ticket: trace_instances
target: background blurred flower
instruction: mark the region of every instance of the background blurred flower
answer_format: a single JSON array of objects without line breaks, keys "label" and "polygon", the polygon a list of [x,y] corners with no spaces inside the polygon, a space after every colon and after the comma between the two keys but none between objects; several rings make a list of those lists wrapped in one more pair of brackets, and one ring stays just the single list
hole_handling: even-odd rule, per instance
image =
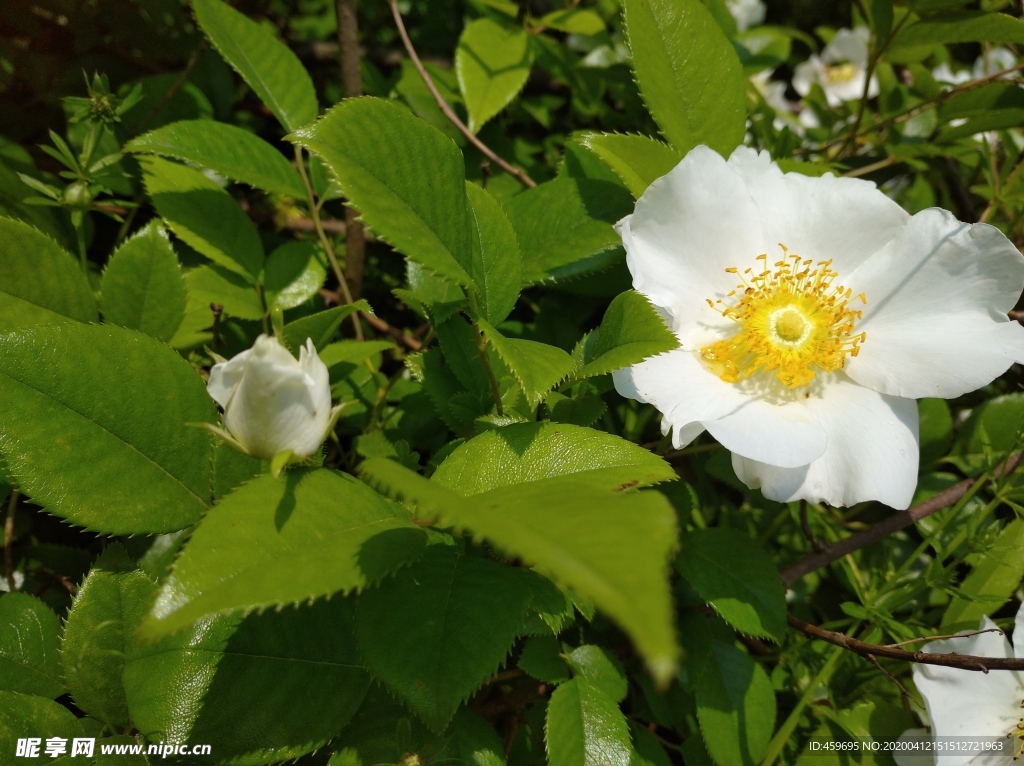
[{"label": "background blurred flower", "polygon": [[766,15],[766,7],[762,0],[726,0],[726,4],[737,25],[737,29],[741,32],[761,24],[764,20]]},{"label": "background blurred flower", "polygon": [[[812,54],[809,59],[796,67],[793,78],[793,86],[802,97],[810,93],[812,84],[816,82],[820,85],[830,106],[837,107],[848,101],[859,100],[863,94],[867,75],[869,30],[863,26],[852,29],[839,29],[830,43],[824,48],[820,57]],[[876,78],[872,77],[868,85],[867,96],[871,98],[877,96],[879,91]]]}]

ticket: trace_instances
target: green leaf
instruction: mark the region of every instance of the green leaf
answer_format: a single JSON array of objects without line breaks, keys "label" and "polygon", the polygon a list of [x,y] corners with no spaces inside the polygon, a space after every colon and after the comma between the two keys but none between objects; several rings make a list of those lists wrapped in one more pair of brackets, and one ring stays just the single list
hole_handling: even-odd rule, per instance
[{"label": "green leaf", "polygon": [[674,469],[657,455],[613,434],[573,425],[549,423],[525,423],[510,425],[484,432],[459,446],[442,462],[433,475],[434,481],[463,495],[472,495],[517,484],[570,475],[585,479],[593,486],[603,486],[611,490],[624,485],[645,486],[677,478]]},{"label": "green leaf", "polygon": [[662,132],[675,149],[684,154],[703,143],[726,157],[743,140],[746,116],[746,79],[733,46],[700,0],[624,0],[624,19],[636,79],[643,99]]},{"label": "green leaf", "polygon": [[310,77],[298,58],[272,31],[272,27],[253,21],[221,0],[191,0],[198,24],[229,65],[236,70],[287,130],[293,131],[315,119],[319,110],[314,86]]},{"label": "green leaf", "polygon": [[480,18],[467,24],[460,37],[455,56],[455,70],[468,113],[468,128],[474,133],[512,101],[526,83],[532,64],[532,55],[528,33],[520,26],[511,27],[500,24],[488,18]]},{"label": "green leaf", "polygon": [[1024,576],[1024,521],[1016,518],[1006,526],[991,546],[981,553],[977,562],[959,587],[960,596],[951,600],[942,619],[942,626],[966,624],[971,630],[976,627],[981,617],[993,613],[1012,596]]},{"label": "green leaf", "polygon": [[65,687],[61,669],[58,644],[61,628],[59,618],[46,604],[30,595],[21,593],[9,593],[0,598],[0,689],[54,699],[64,693]]},{"label": "green leaf", "polygon": [[676,545],[676,514],[663,496],[652,492],[613,493],[571,475],[492,490],[465,498],[384,458],[365,461],[360,470],[376,485],[414,505],[438,515],[444,522],[486,538],[503,550],[535,566],[539,572],[588,599],[617,622],[633,640],[658,682],[666,682],[674,673],[678,652],[673,627],[671,599],[666,578],[668,558]]},{"label": "green leaf", "polygon": [[504,206],[520,243],[524,283],[532,283],[574,276],[606,267],[621,257],[621,240],[612,225],[632,210],[633,203],[625,189],[608,181],[560,176],[515,196]]},{"label": "green leaf", "polygon": [[211,304],[221,307],[225,315],[246,320],[259,320],[263,314],[258,295],[253,284],[243,276],[215,265],[195,267],[184,276],[187,288],[188,304],[196,304],[204,310],[203,321],[207,327],[213,323]]},{"label": "green leaf", "polygon": [[921,447],[920,464],[926,466],[945,456],[953,440],[953,423],[948,404],[943,399],[922,399],[918,401],[919,421],[919,436]]},{"label": "green leaf", "polygon": [[296,603],[339,592],[359,591],[421,552],[425,533],[407,520],[403,510],[348,475],[325,469],[290,471],[279,480],[265,474],[222,498],[215,510],[202,520],[183,549],[140,630],[150,637],[166,636],[207,615]]},{"label": "green leaf", "polygon": [[208,120],[177,121],[136,138],[125,145],[124,151],[170,157],[208,169],[234,181],[244,183],[261,190],[302,200],[306,199],[306,191],[298,172],[279,151],[250,131],[226,123]]},{"label": "green leaf", "polygon": [[548,704],[545,729],[545,739],[549,762],[561,766],[624,766],[630,763],[633,753],[627,722],[615,700],[585,678],[575,678],[557,687]]},{"label": "green leaf", "polygon": [[287,243],[277,248],[268,256],[264,271],[264,289],[268,307],[278,306],[283,310],[297,307],[317,294],[323,285],[326,277],[326,261],[323,251],[318,244],[311,241],[298,241]]},{"label": "green leaf", "polygon": [[96,719],[123,728],[131,723],[121,678],[134,627],[146,612],[155,583],[137,568],[120,545],[113,545],[104,551],[79,589],[66,622],[61,648],[64,671],[69,689],[77,707]]},{"label": "green leaf", "polygon": [[125,243],[113,254],[103,273],[101,305],[105,321],[143,332],[161,341],[168,341],[180,325],[184,316],[186,301],[186,286],[178,261],[165,230],[157,222],[151,222]]},{"label": "green leaf", "polygon": [[352,365],[361,363],[365,360],[383,352],[395,348],[395,344],[387,340],[366,340],[362,341],[344,340],[326,345],[319,353],[320,358],[331,372],[332,379],[336,378],[335,368],[344,365]]},{"label": "green leaf", "polygon": [[[0,690],[0,742],[4,746],[3,764],[42,764],[54,760],[45,754],[45,738],[58,737],[66,739],[70,747],[71,739],[85,735],[81,723],[68,709],[50,699],[16,692]],[[17,740],[28,736],[40,738],[39,757],[35,758],[19,757],[15,756]]]},{"label": "green leaf", "polygon": [[320,156],[334,172],[345,195],[358,210],[367,226],[380,238],[431,271],[458,284],[469,285],[472,281],[469,275],[472,234],[465,189],[464,158],[456,145],[437,130],[396,104],[379,99],[364,97],[344,100],[313,125],[296,132],[292,140]]},{"label": "green leaf", "polygon": [[0,283],[0,325],[5,331],[40,324],[65,322],[69,320],[91,322],[97,319],[96,303],[91,289],[78,264],[54,240],[25,223],[13,219],[0,217],[0,267],[4,275]]},{"label": "green leaf", "polygon": [[533,593],[526,571],[462,554],[451,546],[433,544],[417,562],[362,595],[356,613],[361,654],[369,670],[405,702],[434,731],[443,732],[460,704],[497,670],[512,646]]},{"label": "green leaf", "polygon": [[681,161],[683,155],[667,144],[641,135],[606,133],[604,134],[587,134],[582,138],[581,143],[605,162],[616,174],[631,192],[634,198],[638,199],[653,181],[665,175]]},{"label": "green leaf", "polygon": [[547,634],[530,637],[524,646],[519,658],[518,665],[524,672],[541,681],[554,684],[569,680],[569,669],[562,655],[561,642],[553,635]]},{"label": "green leaf", "polygon": [[211,480],[212,444],[207,432],[193,424],[215,422],[216,411],[199,374],[172,349],[141,333],[116,327],[69,324],[42,327],[0,336],[0,450],[18,484],[27,495],[50,512],[81,526],[114,534],[160,533],[177,530],[193,524],[207,507]]},{"label": "green leaf", "polygon": [[951,454],[958,457],[958,463],[972,475],[993,466],[1014,449],[1019,449],[1024,437],[1024,394],[1015,393],[992,398],[975,408],[961,428]]},{"label": "green leaf", "polygon": [[996,44],[1024,44],[1024,21],[1002,13],[989,13],[970,11],[952,11],[922,19],[906,26],[896,35],[891,48],[915,46],[972,42],[986,42]]},{"label": "green leaf", "polygon": [[550,12],[539,19],[539,23],[544,26],[552,28],[570,34],[576,34],[590,36],[599,34],[605,30],[605,23],[597,13],[592,10],[573,8]]},{"label": "green leaf", "polygon": [[784,587],[778,571],[768,555],[745,534],[728,528],[711,528],[689,532],[684,535],[677,565],[680,572],[706,601],[728,622],[738,630],[749,635],[770,638],[781,644],[787,629]]},{"label": "green leaf", "polygon": [[282,340],[286,346],[296,351],[306,342],[307,338],[311,339],[318,350],[326,346],[333,338],[343,320],[354,312],[361,311],[372,313],[372,309],[366,301],[361,299],[351,304],[339,306],[298,319],[285,325]]},{"label": "green leaf", "polygon": [[467,195],[473,229],[471,274],[475,283],[482,316],[493,325],[499,325],[513,309],[518,298],[522,281],[522,267],[518,241],[514,230],[505,212],[489,192],[467,181]]},{"label": "green leaf", "polygon": [[552,388],[572,373],[575,364],[571,356],[557,347],[535,341],[507,338],[500,334],[492,325],[481,319],[477,322],[488,343],[509,368],[513,376],[522,389],[531,408],[535,408]]},{"label": "green leaf", "polygon": [[629,290],[617,296],[610,304],[597,331],[596,339],[588,347],[584,366],[576,375],[581,378],[599,375],[634,365],[649,357],[678,348],[678,340],[647,298],[639,293]]},{"label": "green leaf", "polygon": [[153,156],[145,156],[137,158],[143,170],[143,180],[155,208],[174,233],[190,246],[217,264],[241,275],[251,281],[258,277],[263,267],[264,254],[260,237],[255,227],[233,198],[213,181],[197,170]]},{"label": "green leaf", "polygon": [[603,692],[616,703],[625,699],[628,691],[628,682],[620,663],[605,649],[595,645],[582,645],[571,652],[565,658],[573,672],[574,676],[585,679]]},{"label": "green leaf", "polygon": [[209,744],[218,762],[258,765],[293,759],[317,748],[336,735],[354,714],[371,683],[356,649],[350,605],[341,598],[298,608],[243,617],[235,615],[204,619],[192,629],[155,644],[137,642],[127,660],[123,676],[130,714],[135,727],[150,740]]},{"label": "green leaf", "polygon": [[776,713],[776,701],[770,680],[764,670],[745,653],[731,645],[717,640],[711,640],[706,650],[694,654],[686,664],[693,669],[691,676],[696,696],[698,721],[708,751],[716,763],[747,766],[758,763],[773,733]]}]

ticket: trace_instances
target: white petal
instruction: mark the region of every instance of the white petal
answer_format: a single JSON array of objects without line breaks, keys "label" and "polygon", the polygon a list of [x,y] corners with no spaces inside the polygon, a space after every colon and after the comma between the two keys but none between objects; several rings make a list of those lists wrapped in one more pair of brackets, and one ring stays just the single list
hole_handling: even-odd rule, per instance
[{"label": "white petal", "polygon": [[811,55],[808,60],[802,62],[795,67],[792,83],[795,90],[802,96],[806,96],[810,93],[811,87],[815,82],[819,82],[824,75],[824,64],[817,56]]},{"label": "white petal", "polygon": [[252,349],[247,349],[229,360],[215,364],[211,369],[207,386],[207,391],[214,401],[222,407],[226,407],[239,382],[244,374]]},{"label": "white petal", "polygon": [[876,188],[874,184],[860,179],[838,178],[831,175],[811,177],[796,173],[783,174],[777,166],[751,161],[750,153],[736,152],[729,160],[730,166],[744,179],[764,225],[768,242],[769,264],[779,260],[783,253],[777,244],[782,243],[793,253],[814,261],[832,260],[831,268],[839,273],[838,284],[844,284],[844,278],[897,236],[904,228],[910,217],[901,207]]},{"label": "white petal", "polygon": [[724,271],[728,267],[751,262],[765,249],[760,217],[743,182],[720,155],[705,146],[697,146],[668,174],[653,182],[637,202],[634,213],[619,222],[618,228],[622,236],[635,289],[649,297],[655,305],[667,309],[677,320],[675,327],[688,327],[704,318],[716,325],[722,325],[723,319],[706,305],[706,299],[722,297],[738,284],[737,277]]},{"label": "white petal", "polygon": [[908,507],[916,485],[919,454],[917,410],[915,401],[880,394],[857,385],[840,373],[833,373],[821,396],[806,400],[805,407],[825,431],[828,440],[824,455],[804,467],[780,468],[734,454],[733,466],[738,477],[751,488],[760,488],[768,499],[785,502],[801,499],[838,506],[845,506],[869,500],[876,500],[899,510]]},{"label": "white petal", "polygon": [[858,27],[852,30],[845,28],[838,30],[832,40],[822,51],[822,59],[828,63],[848,62],[855,65],[866,66],[868,58],[868,41],[870,37],[870,31],[865,27]]},{"label": "white petal", "polygon": [[1014,656],[1020,658],[1024,658],[1024,603],[1023,601],[1016,614],[1013,633],[1013,638]]},{"label": "white petal", "polygon": [[792,402],[779,405],[751,398],[737,410],[714,420],[703,420],[702,424],[721,444],[734,453],[749,459],[775,466],[792,467],[804,466],[822,455],[826,448],[826,432],[801,402]]},{"label": "white petal", "polygon": [[868,301],[856,330],[868,332],[858,357],[848,359],[845,371],[858,382],[882,392],[907,397],[955,397],[989,383],[1016,361],[1024,361],[1024,329],[1005,315],[1015,304],[1024,283],[1024,258],[1001,232],[987,224],[963,224],[944,210],[928,209],[912,217],[900,236],[856,271],[846,284],[856,293],[863,291]]},{"label": "white petal", "polygon": [[[915,684],[925,699],[934,735],[938,737],[1003,737],[1011,730],[1021,716],[1020,705],[1024,691],[1017,673],[1012,671],[992,671],[988,673],[915,663],[913,670]],[[1012,656],[1010,645],[1000,633],[986,633],[973,636],[934,641],[925,645],[922,650],[929,653],[957,653],[1003,658]],[[973,755],[945,755],[941,761],[944,766],[962,766],[972,760]],[[989,619],[983,617],[981,629],[995,627]]]}]

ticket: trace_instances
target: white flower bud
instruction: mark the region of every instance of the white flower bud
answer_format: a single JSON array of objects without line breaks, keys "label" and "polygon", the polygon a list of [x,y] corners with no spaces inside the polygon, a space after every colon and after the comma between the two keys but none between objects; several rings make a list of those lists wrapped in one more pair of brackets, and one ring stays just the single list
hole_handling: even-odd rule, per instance
[{"label": "white flower bud", "polygon": [[255,457],[268,460],[289,449],[297,458],[311,455],[319,449],[333,420],[328,369],[320,359],[310,338],[301,349],[298,361],[276,338],[261,334],[250,349],[212,367],[207,388],[209,394],[224,410],[223,422],[228,435],[245,452]]}]

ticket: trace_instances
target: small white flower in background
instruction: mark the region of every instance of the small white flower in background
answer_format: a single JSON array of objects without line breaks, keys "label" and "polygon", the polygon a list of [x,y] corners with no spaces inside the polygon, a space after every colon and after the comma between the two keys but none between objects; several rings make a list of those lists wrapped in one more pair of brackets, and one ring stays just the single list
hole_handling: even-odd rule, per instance
[{"label": "small white flower in background", "polygon": [[975,61],[972,70],[965,69],[954,72],[948,62],[944,62],[934,69],[932,73],[936,81],[952,85],[959,85],[1001,72],[1017,65],[1017,58],[1012,52],[1004,48],[994,48],[979,56]]},{"label": "small white flower in background", "polygon": [[[793,78],[793,87],[802,96],[808,96],[814,82],[820,83],[830,106],[837,107],[848,101],[858,101],[863,95],[867,75],[869,30],[863,26],[852,29],[839,29],[832,40],[824,49],[820,57],[812,54],[809,59],[796,67]],[[872,76],[868,88],[867,96],[872,98],[878,95],[879,90],[876,78]]]},{"label": "small white flower in background", "polygon": [[[915,664],[913,670],[915,685],[924,698],[932,734],[920,729],[909,729],[901,739],[928,739],[932,737],[998,738],[1002,746],[1001,752],[945,753],[938,760],[932,754],[911,756],[895,754],[898,766],[939,763],[943,766],[1010,766],[1019,762],[1018,756],[1024,751],[1024,677],[1016,671],[992,670],[987,673],[925,664]],[[994,658],[1024,658],[1024,604],[1016,615],[1012,646],[1001,632],[989,632],[929,642],[922,647],[923,652],[937,654],[955,653]],[[996,629],[995,624],[987,617],[983,617],[978,630]]]},{"label": "small white flower in background", "polygon": [[261,333],[251,348],[226,361],[219,362],[211,369],[207,389],[212,398],[224,409],[223,421],[226,432],[214,429],[245,452],[255,457],[268,460],[288,450],[297,457],[310,456],[319,449],[326,437],[338,408],[332,410],[329,374],[326,365],[320,360],[310,338],[303,347],[298,360],[275,338]]},{"label": "small white flower in background", "polygon": [[766,18],[766,7],[762,0],[726,0],[726,5],[737,25],[737,30],[741,32],[761,24]]},{"label": "small white flower in background", "polygon": [[911,216],[869,182],[857,179],[784,174],[765,154],[740,146],[727,161],[703,145],[691,151],[675,169],[652,183],[617,229],[622,236],[635,289],[649,298],[679,339],[679,348],[613,374],[620,394],[656,405],[677,449],[706,430],[733,453],[733,467],[741,481],[776,501],[808,500],[842,506],[875,499],[897,508],[908,507],[916,486],[919,453],[916,397],[956,397],[990,382],[1024,356],[1024,328],[1007,318],[1024,285],[1024,258],[994,226],[961,223],[945,210],[930,209]]}]

